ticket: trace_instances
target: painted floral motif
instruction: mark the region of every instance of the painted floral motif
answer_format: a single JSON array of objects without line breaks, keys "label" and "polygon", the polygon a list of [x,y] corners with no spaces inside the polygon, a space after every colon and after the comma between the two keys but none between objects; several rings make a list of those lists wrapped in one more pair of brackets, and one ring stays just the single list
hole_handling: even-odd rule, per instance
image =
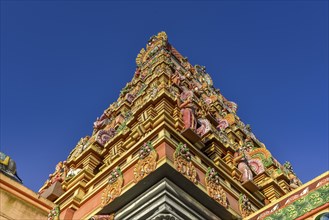
[{"label": "painted floral motif", "polygon": [[155,170],[156,166],[157,154],[152,145],[151,142],[145,142],[139,151],[139,159],[137,163],[134,168],[134,181],[137,182],[144,178],[146,176],[150,173]]},{"label": "painted floral motif", "polygon": [[174,165],[177,170],[189,179],[196,184],[197,182],[197,175],[196,170],[191,160],[192,159],[191,154],[189,150],[186,146],[186,144],[180,143],[179,143],[174,154]]},{"label": "painted floral motif", "polygon": [[227,201],[226,194],[221,185],[220,184],[220,178],[218,174],[214,169],[215,168],[208,168],[205,179],[208,195],[222,205],[222,206],[227,207],[228,205]]},{"label": "painted floral motif", "polygon": [[154,151],[154,149],[151,142],[145,142],[139,151],[139,159],[143,159],[147,157],[150,153],[153,149]]},{"label": "painted floral motif", "polygon": [[302,216],[311,211],[329,202],[329,184],[327,183],[321,187],[308,193],[303,193],[304,196],[299,198],[297,200],[291,197],[291,198],[287,199],[294,202],[289,202],[288,205],[284,206],[284,207],[276,211],[272,212],[268,212],[267,216],[263,215],[258,217],[257,220],[269,220],[294,219],[302,217]]}]

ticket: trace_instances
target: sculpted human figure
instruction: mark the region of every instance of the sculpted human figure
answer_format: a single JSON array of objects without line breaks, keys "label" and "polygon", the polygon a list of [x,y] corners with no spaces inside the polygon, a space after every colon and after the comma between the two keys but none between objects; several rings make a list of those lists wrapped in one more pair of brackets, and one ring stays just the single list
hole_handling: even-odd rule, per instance
[{"label": "sculpted human figure", "polygon": [[290,184],[289,185],[291,190],[295,189],[302,185],[302,183],[297,177],[294,172],[293,168],[290,162],[286,161],[283,165],[284,168],[287,169],[288,173],[288,176],[290,180]]},{"label": "sculpted human figure", "polygon": [[60,183],[64,181],[68,170],[67,169],[67,165],[66,161],[60,161],[56,166],[55,171],[53,174],[49,174],[49,178],[48,179],[45,183],[40,189],[38,193],[41,194],[48,188],[53,184],[57,182],[61,182]]},{"label": "sculpted human figure", "polygon": [[172,83],[177,85],[179,86],[181,81],[182,79],[183,81],[184,77],[180,75],[179,70],[180,72],[180,67],[178,67],[175,71],[173,75],[172,73],[171,79]]},{"label": "sculpted human figure", "polygon": [[61,161],[56,165],[56,169],[54,174],[53,175],[51,179],[51,183],[54,183],[58,181],[61,182],[65,179],[67,171],[67,168],[66,161],[61,162]]},{"label": "sculpted human figure", "polygon": [[207,132],[211,130],[211,126],[210,122],[206,119],[204,118],[200,118],[199,120],[198,118],[198,122],[202,125],[197,129],[197,134],[201,136],[201,137],[207,133]]},{"label": "sculpted human figure", "polygon": [[248,151],[246,152],[250,152],[253,148],[254,146],[253,142],[250,137],[246,137],[245,141],[244,142],[244,148]]},{"label": "sculpted human figure", "polygon": [[234,155],[234,163],[238,163],[238,168],[242,175],[240,179],[240,180],[242,183],[253,180],[253,174],[249,166],[249,165],[248,161],[251,159],[248,153],[248,151],[243,145],[241,148],[240,146],[238,150]]},{"label": "sculpted human figure", "polygon": [[108,120],[108,119],[105,113],[103,113],[99,119],[98,116],[95,122],[94,123],[93,129],[94,128],[93,134],[97,132],[97,131],[101,129],[107,124]]},{"label": "sculpted human figure", "polygon": [[229,123],[225,117],[227,116],[227,110],[225,109],[223,109],[218,116],[220,116],[216,119],[218,120],[218,124],[217,129],[222,131],[226,129],[228,126],[229,128]]},{"label": "sculpted human figure", "polygon": [[76,146],[75,150],[72,155],[72,158],[75,158],[79,156],[90,144],[88,141],[89,141],[90,137],[91,136],[86,136],[83,138],[81,138]]},{"label": "sculpted human figure", "polygon": [[[180,99],[178,99],[178,105],[181,109],[181,113],[183,118],[184,124],[184,128],[186,129],[190,128],[193,130],[197,129],[196,128],[196,124],[197,124],[195,116],[195,107],[193,103],[193,92],[189,90],[186,90],[182,92],[180,96]],[[181,102],[182,100],[182,104]]]},{"label": "sculpted human figure", "polygon": [[214,101],[204,93],[201,93],[201,97],[207,105],[209,105]]},{"label": "sculpted human figure", "polygon": [[293,190],[297,188],[302,185],[301,181],[296,177],[297,176],[291,173],[289,175],[290,183],[289,185],[291,190]]}]

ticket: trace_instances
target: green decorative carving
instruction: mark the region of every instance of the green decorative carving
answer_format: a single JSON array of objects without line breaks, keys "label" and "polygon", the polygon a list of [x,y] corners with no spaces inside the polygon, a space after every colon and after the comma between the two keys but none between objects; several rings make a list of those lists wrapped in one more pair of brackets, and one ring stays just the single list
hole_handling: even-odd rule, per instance
[{"label": "green decorative carving", "polygon": [[58,205],[56,206],[52,209],[48,215],[48,218],[46,219],[51,220],[59,220],[60,211],[60,207]]},{"label": "green decorative carving", "polygon": [[311,192],[305,196],[299,199],[298,199],[289,205],[283,208],[264,218],[264,220],[286,220],[295,219],[302,216],[311,211],[329,202],[329,183],[328,183],[323,186]]},{"label": "green decorative carving", "polygon": [[110,175],[108,183],[111,184],[115,183],[118,179],[120,177],[122,177],[122,172],[119,166],[115,168],[110,174]]},{"label": "green decorative carving", "polygon": [[189,150],[186,145],[187,144],[179,143],[177,147],[176,146],[175,155],[176,157],[180,156],[186,160],[187,161],[191,161],[191,155]]},{"label": "green decorative carving", "polygon": [[268,167],[273,164],[273,161],[271,157],[270,158],[264,159],[262,161],[265,167]]}]

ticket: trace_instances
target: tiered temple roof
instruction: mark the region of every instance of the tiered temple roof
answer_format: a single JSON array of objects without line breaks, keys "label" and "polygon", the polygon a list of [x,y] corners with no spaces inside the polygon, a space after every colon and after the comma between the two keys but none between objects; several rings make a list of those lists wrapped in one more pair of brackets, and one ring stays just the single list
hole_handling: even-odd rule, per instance
[{"label": "tiered temple roof", "polygon": [[[146,46],[139,53],[136,59],[137,67],[132,80],[121,90],[118,100],[110,105],[94,123],[92,134],[81,139],[71,152],[66,160],[59,163],[56,168],[39,192],[43,196],[59,205],[62,219],[108,218],[125,219],[154,219],[158,216],[172,216],[176,218],[217,219],[236,219],[249,216],[266,205],[273,202],[301,185],[300,181],[294,173],[289,163],[281,164],[274,158],[264,144],[258,140],[248,125],[242,122],[237,114],[237,104],[226,99],[218,89],[214,88],[212,80],[205,67],[198,65],[193,66],[169,43],[165,32],[161,32],[157,35],[151,37]],[[171,200],[162,200],[156,196],[165,191]]]}]

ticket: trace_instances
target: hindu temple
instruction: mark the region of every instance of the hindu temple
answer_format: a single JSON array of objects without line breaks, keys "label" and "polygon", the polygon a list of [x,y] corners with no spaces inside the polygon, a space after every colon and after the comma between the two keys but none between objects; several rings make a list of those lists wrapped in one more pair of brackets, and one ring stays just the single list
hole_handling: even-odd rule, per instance
[{"label": "hindu temple", "polygon": [[329,171],[307,183],[302,184],[289,162],[280,163],[253,132],[250,125],[244,123],[237,114],[238,105],[231,100],[226,99],[220,90],[214,87],[211,76],[203,65],[193,65],[171,45],[165,32],[161,32],[149,39],[145,48],[141,49],[136,58],[136,69],[131,80],[121,91],[117,101],[109,105],[93,124],[93,132],[81,138],[68,156],[54,166],[54,171],[40,188],[38,195],[52,204],[47,219],[90,219],[94,220],[127,219],[159,220],[164,219],[221,219],[225,220],[238,219],[272,220],[277,219],[325,219],[329,212]]}]

